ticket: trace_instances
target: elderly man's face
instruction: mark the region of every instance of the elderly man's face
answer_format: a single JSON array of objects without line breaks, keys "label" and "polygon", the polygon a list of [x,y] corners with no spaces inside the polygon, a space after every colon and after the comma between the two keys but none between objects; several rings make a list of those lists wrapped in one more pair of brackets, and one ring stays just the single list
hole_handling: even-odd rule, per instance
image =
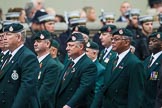
[{"label": "elderly man's face", "polygon": [[15,47],[16,47],[19,42],[19,40],[20,34],[16,33],[14,33],[6,32],[4,36],[4,46],[10,50],[13,51]]},{"label": "elderly man's face", "polygon": [[126,43],[126,39],[122,36],[118,35],[114,35],[112,38],[112,50],[120,54],[121,53],[124,51],[126,46],[125,45]]},{"label": "elderly man's face", "polygon": [[83,49],[83,45],[81,43],[77,42],[68,42],[67,45],[66,49],[67,51],[68,56],[74,59],[78,57],[79,55],[80,57],[80,53]]}]

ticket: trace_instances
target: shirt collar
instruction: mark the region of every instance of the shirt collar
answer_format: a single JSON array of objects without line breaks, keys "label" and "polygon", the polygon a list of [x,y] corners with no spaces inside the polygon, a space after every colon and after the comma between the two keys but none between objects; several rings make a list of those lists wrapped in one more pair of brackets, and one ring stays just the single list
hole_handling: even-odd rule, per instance
[{"label": "shirt collar", "polygon": [[12,55],[10,59],[10,61],[19,50],[21,48],[25,45],[23,44],[21,45],[12,52],[11,55]]},{"label": "shirt collar", "polygon": [[130,51],[130,47],[129,49],[125,51],[118,55],[119,58],[117,64],[117,66],[128,53]]},{"label": "shirt collar", "polygon": [[37,57],[39,62],[39,63],[48,55],[50,54],[48,53],[40,57]]},{"label": "shirt collar", "polygon": [[7,51],[2,51],[3,54],[6,55],[6,53],[10,50],[5,50]]},{"label": "shirt collar", "polygon": [[83,54],[76,58],[77,59],[72,60],[74,63],[75,65],[85,54],[84,52]]}]

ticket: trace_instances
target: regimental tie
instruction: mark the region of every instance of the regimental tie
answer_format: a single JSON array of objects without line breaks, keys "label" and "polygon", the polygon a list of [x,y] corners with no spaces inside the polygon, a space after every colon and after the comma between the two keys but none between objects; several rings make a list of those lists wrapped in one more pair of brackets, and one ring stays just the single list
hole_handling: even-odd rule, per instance
[{"label": "regimental tie", "polygon": [[9,54],[5,61],[3,62],[0,68],[1,70],[9,63],[10,59],[12,56],[12,54]]},{"label": "regimental tie", "polygon": [[69,65],[65,73],[64,72],[63,81],[65,81],[67,77],[70,73],[72,68],[74,67],[71,67],[75,64],[74,63],[73,61],[70,61]]},{"label": "regimental tie", "polygon": [[151,56],[148,64],[148,68],[150,68],[153,60],[154,58],[155,57]]},{"label": "regimental tie", "polygon": [[113,70],[111,71],[114,71],[116,67],[119,57],[117,56],[114,61],[113,64],[113,69],[112,67]]}]

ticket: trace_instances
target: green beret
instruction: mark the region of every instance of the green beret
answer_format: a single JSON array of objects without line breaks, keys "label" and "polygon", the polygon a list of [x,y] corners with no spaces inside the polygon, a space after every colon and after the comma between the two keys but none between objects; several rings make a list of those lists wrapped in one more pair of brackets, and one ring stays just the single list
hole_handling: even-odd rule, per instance
[{"label": "green beret", "polygon": [[162,40],[162,32],[154,32],[148,37],[151,38],[151,37],[158,38],[156,39]]},{"label": "green beret", "polygon": [[124,28],[119,28],[121,29],[118,29],[112,32],[114,33],[111,34],[115,35],[119,35],[124,36],[133,37],[133,33],[128,29]]},{"label": "green beret", "polygon": [[112,33],[112,31],[113,31],[118,28],[114,25],[104,25],[100,30],[99,32],[102,33],[107,32]]},{"label": "green beret", "polygon": [[99,47],[97,43],[91,41],[86,44],[86,48],[94,49],[95,50],[99,50]]},{"label": "green beret", "polygon": [[80,33],[75,33],[71,34],[71,35],[67,41],[68,42],[74,42],[78,41],[83,42],[84,40],[83,35]]},{"label": "green beret", "polygon": [[83,33],[89,36],[89,31],[87,27],[83,26],[77,26],[75,27],[74,27],[73,31],[75,31]]},{"label": "green beret", "polygon": [[52,46],[58,49],[60,45],[56,40],[52,40],[51,45]]},{"label": "green beret", "polygon": [[13,23],[8,25],[4,28],[4,32],[18,33],[19,32],[23,31],[24,29],[23,25],[22,25],[19,23]]},{"label": "green beret", "polygon": [[51,36],[50,32],[49,32],[45,30],[41,31],[36,32],[35,37],[34,35],[34,40],[43,40],[47,39],[51,40]]}]

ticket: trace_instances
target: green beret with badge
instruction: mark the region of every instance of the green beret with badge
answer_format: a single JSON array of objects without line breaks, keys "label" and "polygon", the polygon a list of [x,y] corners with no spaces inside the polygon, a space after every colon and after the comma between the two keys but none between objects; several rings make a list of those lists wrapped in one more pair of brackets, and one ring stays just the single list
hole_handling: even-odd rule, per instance
[{"label": "green beret with badge", "polygon": [[100,29],[99,33],[102,33],[107,32],[111,33],[118,28],[114,25],[108,24],[110,25],[105,25]]},{"label": "green beret with badge", "polygon": [[52,40],[51,45],[52,46],[58,49],[60,45],[56,40]]},{"label": "green beret with badge", "polygon": [[82,34],[80,33],[75,33],[71,34],[71,35],[67,41],[68,42],[76,42],[77,41],[84,42],[84,39]]},{"label": "green beret with badge", "polygon": [[6,32],[15,33],[22,32],[24,29],[23,25],[22,25],[19,23],[13,23],[8,25],[4,28],[4,30],[2,31]]},{"label": "green beret with badge", "polygon": [[75,31],[83,33],[89,36],[89,31],[87,27],[85,26],[77,26],[75,27],[74,27],[72,31]]},{"label": "green beret with badge", "polygon": [[94,49],[95,50],[99,50],[99,48],[98,44],[92,41],[91,41],[86,44],[86,48]]},{"label": "green beret with badge", "polygon": [[133,33],[128,29],[124,28],[120,28],[118,29],[112,32],[114,33],[111,34],[115,35],[119,35],[124,36],[133,37]]},{"label": "green beret with badge", "polygon": [[43,31],[38,31],[35,35],[34,40],[45,40],[46,39],[51,40],[52,38],[50,32],[49,32],[46,30],[41,30]]},{"label": "green beret with badge", "polygon": [[149,37],[149,38],[153,37],[159,39],[157,40],[162,40],[162,32],[153,32]]}]

